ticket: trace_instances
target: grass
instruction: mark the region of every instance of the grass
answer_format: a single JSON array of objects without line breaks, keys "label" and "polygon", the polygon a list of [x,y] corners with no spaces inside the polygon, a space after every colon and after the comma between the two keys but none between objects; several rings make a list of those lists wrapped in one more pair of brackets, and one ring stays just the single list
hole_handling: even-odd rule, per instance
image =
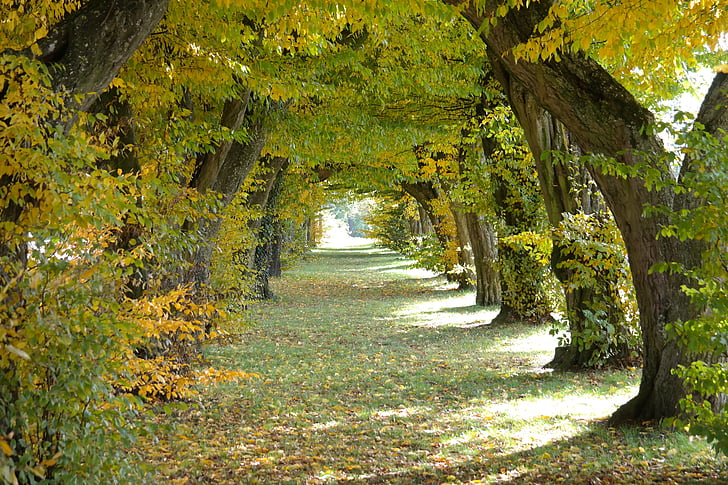
[{"label": "grass", "polygon": [[633,369],[578,373],[549,373],[541,368],[551,358],[556,342],[545,326],[521,325],[488,326],[496,310],[472,306],[473,294],[456,291],[440,278],[409,267],[409,262],[390,252],[369,247],[317,250],[312,258],[273,284],[277,299],[257,304],[243,317],[251,323],[235,342],[206,348],[207,357],[218,367],[257,373],[260,378],[202,389],[197,399],[157,416],[163,430],[145,446],[147,460],[156,467],[159,483],[243,483],[250,484],[391,483],[396,484],[465,483],[723,483],[722,462],[703,441],[657,426],[611,429],[602,420],[635,393],[639,372]]}]

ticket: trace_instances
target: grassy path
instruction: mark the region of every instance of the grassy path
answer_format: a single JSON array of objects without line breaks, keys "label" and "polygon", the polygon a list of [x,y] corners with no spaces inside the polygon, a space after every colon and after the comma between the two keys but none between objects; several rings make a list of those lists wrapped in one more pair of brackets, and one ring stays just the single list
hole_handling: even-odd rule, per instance
[{"label": "grassy path", "polygon": [[147,456],[159,469],[159,483],[311,484],[328,483],[720,483],[718,464],[704,443],[654,428],[613,430],[600,422],[633,393],[638,373],[632,370],[579,374],[550,374],[540,368],[551,356],[555,342],[547,328],[521,325],[483,326],[495,312],[471,306],[474,296],[453,291],[439,278],[409,269],[406,261],[391,253],[369,247],[317,250],[315,257],[273,284],[278,299],[257,305],[250,312],[251,327],[242,333],[240,342],[208,349],[208,356],[216,366],[258,373],[258,379],[206,389],[185,409],[158,416],[167,427]]}]

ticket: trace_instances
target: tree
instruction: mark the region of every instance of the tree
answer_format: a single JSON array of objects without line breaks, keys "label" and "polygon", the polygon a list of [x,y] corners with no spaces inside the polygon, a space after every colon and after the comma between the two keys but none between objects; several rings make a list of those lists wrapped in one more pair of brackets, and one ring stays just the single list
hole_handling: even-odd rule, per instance
[{"label": "tree", "polygon": [[[624,302],[630,302],[632,293],[625,262],[621,256],[621,244],[610,235],[611,219],[588,173],[579,160],[579,147],[574,144],[568,131],[544,109],[529,101],[513,106],[520,109],[519,119],[531,125],[525,132],[538,176],[540,190],[552,232],[551,269],[559,281],[564,292],[569,333],[565,343],[557,348],[555,358],[547,365],[557,369],[571,369],[626,362],[635,350],[635,330],[628,320]],[[507,94],[511,97],[528,99],[526,94],[517,85]],[[593,256],[598,247],[597,254],[608,253],[611,259],[606,260]],[[600,219],[586,225],[585,213]],[[493,150],[493,141],[483,140],[487,150]],[[493,102],[484,99],[482,109],[486,110]],[[491,139],[497,136],[485,134]]]},{"label": "tree", "polygon": [[[51,27],[46,34],[30,47],[15,51],[11,50],[3,52],[4,56],[17,55],[39,60],[48,70],[52,90],[61,94],[66,104],[63,116],[70,124],[74,118],[73,109],[88,109],[100,92],[106,89],[123,65],[139,47],[159,22],[167,7],[168,0],[142,0],[127,2],[123,7],[112,0],[92,0]],[[24,206],[32,206],[32,196],[21,203],[12,203],[2,206],[1,220],[13,223],[20,218]],[[13,185],[15,177],[28,174],[5,173],[0,181],[0,185],[7,187]],[[4,244],[0,249],[0,257],[22,253],[24,245],[21,241],[18,252]],[[8,91],[12,86],[5,79],[0,94],[0,101],[7,101]],[[16,21],[4,27],[6,32],[19,27],[20,19],[14,16]],[[11,99],[9,108],[14,107]]]},{"label": "tree", "polygon": [[[326,165],[342,169],[330,183],[366,192],[390,189],[405,180],[437,193],[444,212],[452,211],[462,244],[469,234],[477,260],[488,258],[487,237],[474,244],[485,220],[467,191],[478,163],[488,157],[496,173],[492,194],[515,234],[502,234],[503,240],[524,249],[536,239],[520,232],[533,220],[519,186],[535,187],[531,166],[508,163],[529,158],[519,143],[502,143],[499,150],[519,152],[508,160],[489,151],[475,157],[463,143],[463,127],[469,125],[480,98],[486,56],[524,130],[539,176],[550,222],[561,231],[553,260],[562,281],[573,281],[578,253],[562,248],[575,226],[590,232],[596,223],[570,215],[580,209],[573,197],[572,165],[557,164],[557,153],[577,148],[609,205],[626,244],[640,307],[646,361],[639,395],[615,415],[614,420],[657,418],[674,414],[685,389],[673,369],[684,364],[687,379],[702,371],[693,353],[709,353],[708,364],[720,353],[669,339],[667,330],[686,336],[713,300],[695,296],[725,276],[700,272],[716,266],[714,234],[685,230],[684,212],[707,213],[712,194],[693,182],[711,166],[696,155],[715,158],[701,136],[720,140],[728,126],[725,104],[726,73],[718,74],[699,114],[691,143],[700,150],[686,155],[676,178],[671,171],[672,161],[655,134],[642,85],[662,93],[675,83],[653,83],[644,75],[631,82],[625,73],[650,72],[667,64],[644,44],[668,48],[659,36],[640,43],[640,23],[624,21],[620,37],[605,19],[637,9],[655,21],[666,2],[651,9],[642,2],[476,2],[328,2],[173,2],[162,0],[96,0],[74,1],[29,0],[0,6],[0,162],[0,346],[2,474],[8,481],[99,481],[119,462],[120,446],[95,451],[108,437],[121,439],[127,392],[169,399],[185,395],[195,375],[184,360],[214,307],[203,303],[215,247],[233,245],[220,227],[234,200],[253,236],[245,252],[246,265],[265,270],[278,233],[275,201],[289,197],[284,212],[304,200],[310,183],[295,184]],[[674,2],[665,10],[678,31],[702,18],[699,32],[671,55],[692,66],[695,45],[709,45],[724,29],[711,13],[719,2]],[[427,143],[452,150],[447,173],[418,174],[423,160],[446,161],[430,153],[418,161],[411,148]],[[250,171],[256,165],[273,165],[262,191],[251,190]],[[159,343],[179,349],[178,358],[142,354]],[[444,5],[453,3],[478,31],[465,28]],[[599,294],[580,289],[572,308]],[[507,133],[499,126],[485,131],[485,142]],[[598,273],[595,278],[609,283],[614,273]],[[589,22],[605,27],[592,37]],[[471,42],[478,35],[486,42],[486,50]],[[697,287],[691,296],[682,293],[682,286]]]},{"label": "tree", "polygon": [[249,219],[247,225],[249,231],[256,236],[256,243],[248,249],[246,258],[246,268],[253,274],[254,282],[251,295],[255,298],[268,299],[274,297],[269,287],[270,266],[273,260],[273,253],[279,229],[276,223],[276,210],[283,180],[289,165],[289,159],[282,157],[264,156],[261,161],[259,169],[255,174],[256,178],[256,186],[248,195],[247,205],[256,213]]},{"label": "tree", "polygon": [[[627,249],[639,307],[644,351],[643,375],[638,395],[618,410],[612,418],[613,422],[656,419],[677,414],[678,399],[685,394],[682,382],[671,372],[680,364],[688,364],[692,358],[665,333],[665,324],[690,319],[701,312],[700,306],[693,305],[681,289],[687,282],[683,276],[652,271],[654,264],[668,261],[681,263],[689,269],[700,263],[703,242],[657,237],[670,220],[668,215],[643,216],[644,206],[667,206],[676,211],[701,206],[701,201],[689,192],[676,193],[673,173],[660,162],[665,149],[653,129],[654,117],[626,88],[595,60],[577,49],[560,51],[558,60],[547,55],[540,59],[518,59],[512,50],[531,37],[549,16],[550,2],[538,2],[514,9],[495,1],[487,1],[477,6],[473,3],[454,1],[463,15],[480,32],[496,74],[530,139],[536,136],[523,106],[531,102],[552,114],[568,129],[578,146],[592,156],[588,167],[614,215]],[[709,134],[725,129],[723,98],[717,94],[728,87],[728,75],[718,73],[696,121],[707,127]],[[682,181],[693,169],[688,158],[683,165],[677,181]],[[511,95],[515,90],[525,94],[520,98]],[[615,161],[610,163],[604,161],[605,157]]]},{"label": "tree", "polygon": [[427,216],[443,251],[442,260],[444,271],[449,281],[457,282],[460,289],[466,289],[469,285],[467,271],[457,271],[456,266],[465,262],[461,256],[463,252],[458,249],[469,242],[461,240],[458,233],[454,216],[450,210],[449,205],[431,179],[426,181],[406,182],[402,184],[404,191],[416,200]]},{"label": "tree", "polygon": [[[122,323],[117,299],[101,300],[100,295],[115,288],[115,283],[129,275],[117,255],[100,249],[112,231],[121,225],[118,213],[135,213],[135,189],[132,176],[123,177],[100,170],[98,160],[106,157],[103,137],[83,133],[73,124],[80,116],[76,110],[88,108],[159,22],[166,9],[167,1],[134,1],[123,4],[111,1],[91,0],[75,11],[72,5],[62,5],[63,20],[58,19],[50,5],[41,1],[39,19],[49,19],[50,25],[33,28],[28,36],[21,31],[30,24],[20,20],[13,8],[3,7],[2,39],[12,38],[11,49],[3,51],[0,92],[3,132],[0,142],[3,172],[0,178],[2,237],[0,243],[0,284],[4,289],[0,306],[2,341],[0,356],[2,386],[0,432],[9,437],[11,453],[4,452],[3,480],[34,482],[38,476],[61,482],[76,474],[96,482],[119,458],[112,449],[101,447],[94,457],[87,450],[100,443],[101,422],[110,418],[122,422],[124,403],[113,399],[107,377],[117,369],[111,358],[97,363],[78,358],[84,351],[125,352],[124,341],[135,333]],[[104,429],[111,443],[120,439],[119,429]],[[53,286],[53,291],[37,286],[40,277]],[[88,305],[96,309],[92,314],[81,310]],[[74,468],[73,463],[85,463],[85,469]],[[95,264],[99,271],[87,272]],[[119,339],[109,339],[113,332]]]},{"label": "tree", "polygon": [[543,202],[540,195],[532,158],[525,145],[522,133],[515,123],[511,111],[495,99],[502,97],[497,92],[490,101],[487,95],[482,96],[479,111],[481,127],[479,133],[485,165],[483,170],[486,176],[482,183],[487,184],[492,204],[499,221],[498,261],[501,274],[501,310],[493,322],[530,321],[543,322],[551,319],[553,304],[548,287],[548,239],[544,233],[546,226],[543,222]]},{"label": "tree", "polygon": [[[235,141],[226,151],[219,147],[205,157],[204,161],[200,163],[190,183],[192,187],[202,190],[201,183],[207,186],[219,197],[218,206],[220,212],[224,211],[237,194],[244,181],[260,157],[266,142],[273,115],[279,103],[263,99],[255,106],[248,108],[247,138],[245,142]],[[183,278],[185,282],[194,282],[200,292],[204,293],[206,287],[209,286],[212,255],[222,222],[221,214],[209,219],[200,220],[197,230],[200,236],[199,246],[192,258],[192,265]],[[225,151],[224,155],[219,151]],[[245,108],[240,109],[245,112]]]}]

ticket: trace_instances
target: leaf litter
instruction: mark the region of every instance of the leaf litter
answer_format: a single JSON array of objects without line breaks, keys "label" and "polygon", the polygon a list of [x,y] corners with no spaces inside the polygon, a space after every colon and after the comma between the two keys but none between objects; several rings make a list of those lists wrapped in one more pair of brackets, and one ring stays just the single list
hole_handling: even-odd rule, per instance
[{"label": "leaf litter", "polygon": [[155,470],[160,483],[299,484],[352,483],[371,484],[580,483],[589,484],[726,483],[723,457],[716,457],[704,441],[653,423],[637,428],[608,429],[603,420],[635,392],[639,373],[634,369],[556,374],[542,371],[556,345],[546,326],[520,325],[495,326],[462,324],[492,318],[494,311],[471,306],[474,295],[456,291],[439,278],[420,273],[414,278],[398,255],[365,247],[347,250],[319,250],[314,257],[273,283],[276,299],[256,304],[243,316],[250,326],[234,341],[206,348],[206,355],[215,366],[255,373],[258,379],[203,388],[194,399],[155,414],[157,429],[137,450]]}]

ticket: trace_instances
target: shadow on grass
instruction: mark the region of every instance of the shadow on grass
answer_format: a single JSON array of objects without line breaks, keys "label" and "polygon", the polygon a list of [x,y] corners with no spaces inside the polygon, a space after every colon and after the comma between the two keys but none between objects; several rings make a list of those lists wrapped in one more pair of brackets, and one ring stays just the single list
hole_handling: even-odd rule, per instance
[{"label": "shadow on grass", "polygon": [[395,470],[384,470],[364,476],[347,476],[346,483],[376,484],[380,483],[397,484],[486,483],[533,485],[537,484],[658,484],[669,483],[715,485],[727,483],[728,475],[710,466],[706,467],[705,462],[712,461],[706,455],[697,456],[693,463],[683,467],[670,467],[658,454],[650,452],[639,446],[640,442],[626,438],[623,430],[606,428],[602,423],[589,423],[582,433],[542,445],[512,453],[500,453],[497,446],[485,446],[481,452],[464,461],[455,461],[442,458],[432,460],[431,466],[417,466]]}]

